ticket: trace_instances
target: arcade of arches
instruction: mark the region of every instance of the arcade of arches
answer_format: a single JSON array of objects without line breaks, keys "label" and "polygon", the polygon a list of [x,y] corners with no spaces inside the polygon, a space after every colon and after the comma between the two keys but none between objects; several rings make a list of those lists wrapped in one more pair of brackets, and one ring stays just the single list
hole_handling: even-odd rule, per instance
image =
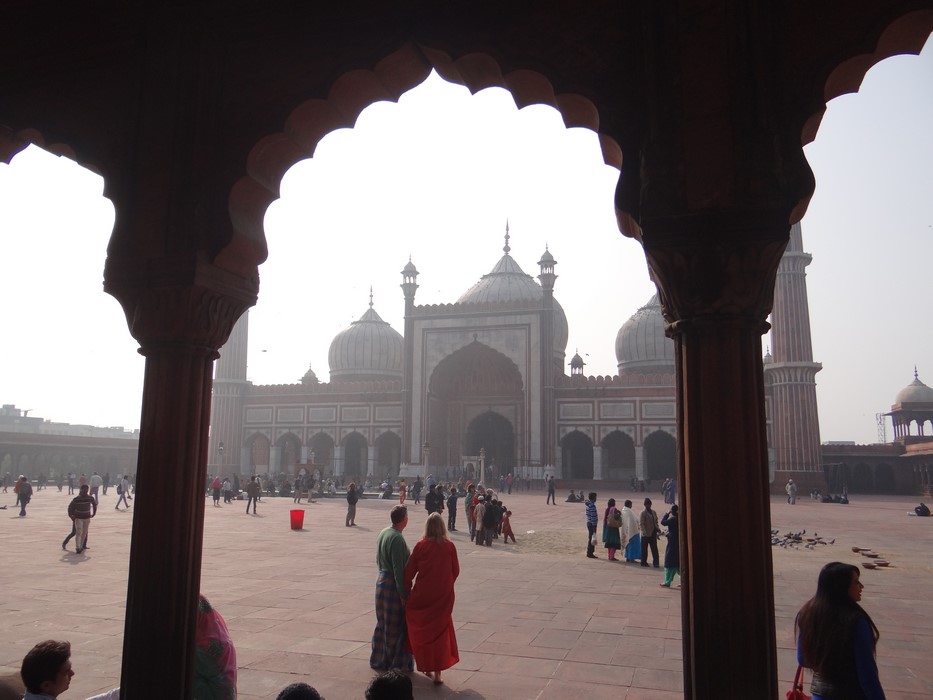
[{"label": "arcade of arches", "polygon": [[[519,106],[542,103],[557,108],[566,125],[598,131],[606,163],[621,169],[614,204],[621,232],[642,242],[675,347],[678,432],[676,451],[684,519],[681,534],[684,684],[686,698],[779,696],[771,551],[758,534],[769,528],[768,464],[761,335],[772,307],[775,275],[793,223],[801,219],[816,185],[801,148],[815,137],[827,100],[856,90],[869,67],[890,55],[918,52],[933,28],[933,0],[886,0],[662,3],[654,2],[554,3],[448,2],[281,3],[259,12],[250,4],[200,0],[181,13],[174,5],[105,2],[89,13],[82,3],[14,3],[5,9],[4,88],[0,93],[0,153],[5,162],[32,141],[100,171],[117,214],[104,273],[105,289],[122,304],[130,331],[146,360],[136,483],[151,496],[136,503],[129,571],[121,685],[124,698],[191,697],[203,516],[202,487],[207,470],[213,364],[237,319],[257,300],[260,264],[268,253],[261,222],[287,168],[311,154],[324,133],[351,126],[363,108],[378,100],[394,100],[435,71],[474,90],[496,85],[510,90]],[[747,499],[732,515],[732,546],[723,548],[711,528],[719,501],[707,490],[725,482]],[[524,415],[508,416],[520,446]],[[413,436],[404,435],[401,449],[411,451]],[[158,489],[167,480],[180,488]]]}]

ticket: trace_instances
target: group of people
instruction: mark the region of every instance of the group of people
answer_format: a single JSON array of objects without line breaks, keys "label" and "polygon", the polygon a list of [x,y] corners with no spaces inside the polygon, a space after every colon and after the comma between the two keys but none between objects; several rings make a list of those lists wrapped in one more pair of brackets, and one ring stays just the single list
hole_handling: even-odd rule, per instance
[{"label": "group of people", "polygon": [[467,488],[464,498],[464,509],[470,532],[470,538],[476,545],[492,547],[492,540],[502,537],[504,544],[508,544],[509,539],[516,543],[511,523],[512,512],[502,502],[497,499],[494,490],[484,488],[482,484],[477,485],[470,483]]},{"label": "group of people", "polygon": [[[608,560],[632,563],[639,561],[642,567],[649,567],[648,556],[650,550],[653,568],[660,568],[658,538],[662,533],[661,527],[667,527],[667,545],[664,558],[665,579],[659,586],[670,588],[675,575],[679,576],[679,508],[677,504],[671,504],[667,512],[659,519],[650,498],[645,498],[642,511],[637,515],[633,512],[631,500],[625,500],[621,509],[617,508],[617,503],[614,498],[610,498],[600,520],[597,505],[597,492],[590,492],[585,503],[585,521],[587,529],[586,557],[598,558],[594,551],[600,541],[606,550]],[[621,550],[622,558],[615,556]],[[601,523],[601,533],[596,534]]]},{"label": "group of people", "polygon": [[457,549],[450,539],[442,516],[435,512],[428,515],[421,539],[410,552],[402,533],[409,523],[408,507],[404,505],[395,505],[390,512],[391,525],[380,532],[376,544],[377,579],[375,593],[376,626],[373,633],[370,667],[379,671],[412,671],[414,666],[437,684],[443,683],[442,672],[459,662],[459,656],[452,615],[455,600],[454,585],[460,571]]}]

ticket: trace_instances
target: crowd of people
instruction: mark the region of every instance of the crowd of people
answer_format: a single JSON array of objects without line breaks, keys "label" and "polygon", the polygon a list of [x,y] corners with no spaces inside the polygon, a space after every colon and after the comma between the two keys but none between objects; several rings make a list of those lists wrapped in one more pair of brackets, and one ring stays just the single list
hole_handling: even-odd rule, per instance
[{"label": "crowd of people", "polygon": [[[636,516],[631,500],[624,500],[622,508],[618,508],[615,498],[609,498],[601,516],[597,507],[597,492],[590,492],[584,502],[585,523],[587,531],[586,557],[593,559],[599,558],[595,551],[600,542],[606,551],[608,560],[629,563],[639,563],[643,567],[661,568],[658,544],[659,537],[665,534],[667,541],[663,562],[665,574],[661,587],[671,588],[674,576],[680,576],[679,549],[679,506],[673,503],[660,519],[650,498],[644,498],[643,508]],[[652,557],[649,565],[649,552]]]}]

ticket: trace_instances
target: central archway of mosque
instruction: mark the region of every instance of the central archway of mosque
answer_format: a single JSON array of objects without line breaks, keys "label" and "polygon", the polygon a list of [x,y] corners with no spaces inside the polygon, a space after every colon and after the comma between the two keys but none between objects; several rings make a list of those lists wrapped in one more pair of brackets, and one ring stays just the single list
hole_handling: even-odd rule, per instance
[{"label": "central archway of mosque", "polygon": [[498,470],[511,471],[520,457],[515,434],[520,434],[525,420],[525,395],[523,379],[517,365],[503,354],[479,342],[474,342],[443,359],[432,372],[428,394],[428,432],[437,464],[449,466],[451,474],[464,456],[477,456],[485,448],[487,471],[492,464]]}]

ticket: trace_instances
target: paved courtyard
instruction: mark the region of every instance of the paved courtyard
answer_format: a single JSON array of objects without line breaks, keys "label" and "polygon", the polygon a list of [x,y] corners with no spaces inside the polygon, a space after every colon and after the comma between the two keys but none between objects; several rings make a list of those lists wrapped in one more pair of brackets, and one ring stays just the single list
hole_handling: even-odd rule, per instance
[{"label": "paved courtyard", "polygon": [[[661,572],[622,563],[585,559],[582,504],[545,505],[543,491],[503,497],[512,512],[518,546],[473,547],[464,531],[452,533],[462,561],[454,617],[461,654],[460,664],[444,674],[445,686],[436,687],[420,674],[414,674],[415,698],[645,700],[671,700],[682,697],[680,592],[659,587]],[[374,541],[394,502],[368,498],[358,505],[357,529],[344,527],[345,501],[325,498],[305,507],[305,530],[289,530],[290,499],[264,499],[258,516],[246,515],[244,503],[215,508],[207,498],[202,590],[226,619],[236,644],[239,666],[239,696],[247,700],[272,698],[289,682],[307,681],[330,700],[360,698],[371,677],[368,661],[373,621]],[[115,491],[104,497],[90,530],[90,549],[82,555],[59,548],[71,525],[64,512],[70,497],[54,489],[37,492],[25,518],[17,517],[12,491],[2,496],[0,518],[2,614],[0,618],[0,674],[17,670],[24,653],[37,641],[49,638],[70,639],[77,674],[64,700],[82,698],[118,684],[132,513],[114,511]],[[781,533],[806,529],[836,543],[811,549],[774,549],[776,610],[782,699],[795,670],[792,631],[794,613],[814,589],[818,570],[828,561],[865,562],[851,547],[872,547],[892,563],[890,570],[863,571],[864,605],[881,629],[878,657],[882,682],[890,700],[933,697],[933,519],[905,516],[918,501],[895,497],[855,497],[849,506],[772,500],[772,523]],[[412,518],[405,537],[412,547],[420,536],[424,511],[410,503]],[[626,493],[600,493],[601,507],[608,497],[625,498]]]}]

